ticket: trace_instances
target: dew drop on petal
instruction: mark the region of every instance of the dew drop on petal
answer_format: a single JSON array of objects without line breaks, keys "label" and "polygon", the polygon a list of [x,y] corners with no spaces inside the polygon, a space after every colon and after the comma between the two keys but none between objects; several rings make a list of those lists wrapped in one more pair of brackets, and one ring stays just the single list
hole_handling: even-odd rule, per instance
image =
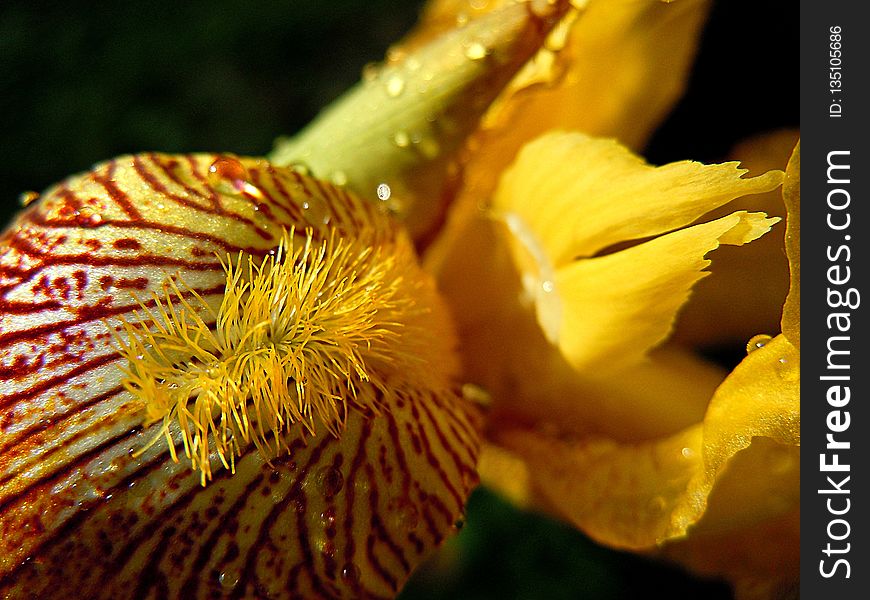
[{"label": "dew drop on petal", "polygon": [[218,577],[218,581],[221,587],[227,590],[234,589],[239,583],[241,576],[239,572],[235,570],[231,570],[229,571],[222,571]]},{"label": "dew drop on petal", "polygon": [[328,224],[331,216],[328,208],[324,200],[320,198],[312,198],[303,201],[301,205],[305,219],[311,224],[317,226]]},{"label": "dew drop on petal", "polygon": [[348,177],[344,171],[339,170],[333,172],[330,178],[333,184],[337,186],[345,186],[348,181]]},{"label": "dew drop on petal", "polygon": [[411,141],[409,136],[407,132],[403,131],[397,131],[393,137],[393,141],[395,145],[401,148],[408,147]]},{"label": "dew drop on petal", "polygon": [[797,381],[800,376],[799,366],[796,362],[785,357],[780,357],[775,367],[777,375],[784,381]]},{"label": "dew drop on petal", "polygon": [[343,487],[344,483],[344,478],[341,472],[337,469],[333,467],[325,467],[318,472],[317,479],[317,483],[318,489],[322,492],[325,497],[330,498],[339,493]]},{"label": "dew drop on petal", "polygon": [[334,527],[336,522],[336,516],[335,509],[331,507],[323,511],[320,516],[321,520],[325,527]]},{"label": "dew drop on petal", "polygon": [[26,191],[19,195],[19,201],[22,207],[26,207],[30,205],[40,197],[40,193],[33,191]]},{"label": "dew drop on petal", "polygon": [[353,586],[359,583],[360,576],[360,571],[359,567],[352,563],[346,563],[341,570],[341,579],[348,584]]},{"label": "dew drop on petal", "polygon": [[440,147],[437,141],[433,138],[426,137],[420,140],[418,144],[419,150],[426,158],[431,159],[437,157],[440,152]]},{"label": "dew drop on petal", "polygon": [[681,455],[685,458],[687,459],[691,459],[694,455],[695,454],[694,450],[688,447],[684,447],[681,451]]},{"label": "dew drop on petal", "polygon": [[377,186],[377,196],[380,200],[384,201],[389,200],[391,194],[391,190],[389,185],[385,183],[382,183]]},{"label": "dew drop on petal", "polygon": [[552,293],[555,287],[554,284],[555,283],[551,280],[546,280],[542,282],[541,287],[544,293]]},{"label": "dew drop on petal", "polygon": [[377,63],[372,62],[365,64],[362,70],[362,78],[364,82],[369,82],[374,81],[377,77],[380,71],[380,67]]},{"label": "dew drop on petal", "polygon": [[772,338],[770,335],[764,334],[759,334],[751,338],[747,344],[746,348],[747,354],[764,347]]},{"label": "dew drop on petal", "polygon": [[386,89],[387,95],[394,98],[400,96],[404,90],[405,86],[405,81],[399,75],[394,75],[389,77],[386,83]]},{"label": "dew drop on petal", "polygon": [[414,504],[405,498],[395,498],[389,503],[388,508],[389,513],[392,517],[396,526],[400,529],[411,530],[416,529],[419,523],[419,512]]},{"label": "dew drop on petal", "polygon": [[467,46],[465,50],[465,56],[472,60],[479,60],[484,58],[488,53],[487,48],[482,44],[478,42],[473,42]]},{"label": "dew drop on petal", "polygon": [[655,514],[659,514],[663,512],[665,508],[667,503],[664,497],[660,496],[656,496],[651,498],[648,505],[648,509]]}]

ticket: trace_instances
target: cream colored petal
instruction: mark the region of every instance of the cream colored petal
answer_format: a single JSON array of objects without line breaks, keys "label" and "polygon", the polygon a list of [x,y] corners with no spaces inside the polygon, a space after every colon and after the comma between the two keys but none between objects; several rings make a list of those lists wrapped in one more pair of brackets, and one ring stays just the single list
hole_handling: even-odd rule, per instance
[{"label": "cream colored petal", "polygon": [[740,245],[750,242],[768,231],[775,220],[766,218],[763,213],[748,213],[741,211],[714,221],[683,229],[615,253],[590,259],[581,259],[557,270],[551,294],[561,300],[560,307],[551,307],[545,302],[537,302],[539,322],[544,326],[554,320],[550,313],[561,308],[561,319],[551,335],[570,363],[579,371],[591,377],[606,377],[639,363],[650,350],[664,341],[670,332],[678,310],[686,301],[694,284],[707,274],[703,269],[711,263],[704,255],[723,244]]},{"label": "cream colored petal", "polygon": [[[416,564],[450,533],[476,480],[477,436],[475,410],[454,393],[452,377],[440,377],[439,389],[421,390],[420,382],[384,357],[381,364],[390,380],[372,392],[382,398],[378,411],[350,410],[341,437],[328,435],[322,422],[315,437],[300,426],[288,428],[279,442],[286,451],[268,462],[250,447],[235,459],[235,472],[221,468],[215,452],[211,456],[215,478],[207,487],[187,464],[175,462],[163,442],[150,445],[161,426],[145,427],[144,402],[130,393],[123,369],[127,366],[112,335],[121,320],[137,321],[142,309],[136,298],[151,306],[170,276],[181,275],[192,297],[217,307],[226,289],[222,260],[229,254],[268,255],[288,227],[308,228],[319,238],[335,235],[411,258],[408,236],[372,205],[336,187],[259,160],[210,155],[171,156],[152,154],[121,157],[51,188],[29,206],[0,238],[0,598],[256,597],[393,597]],[[405,270],[393,284],[409,286],[416,311],[402,331],[426,329],[434,333],[426,345],[438,356],[427,371],[434,375],[451,369],[449,319],[431,284],[418,270]]]},{"label": "cream colored petal", "polygon": [[774,171],[753,179],[741,179],[744,172],[735,162],[709,166],[687,160],[654,168],[613,140],[592,138],[581,133],[550,133],[528,144],[508,171],[502,177],[493,202],[493,211],[500,215],[514,215],[523,222],[553,266],[558,268],[578,257],[590,256],[614,244],[660,234],[689,224],[708,212],[740,196],[768,191],[781,185],[782,173]]}]

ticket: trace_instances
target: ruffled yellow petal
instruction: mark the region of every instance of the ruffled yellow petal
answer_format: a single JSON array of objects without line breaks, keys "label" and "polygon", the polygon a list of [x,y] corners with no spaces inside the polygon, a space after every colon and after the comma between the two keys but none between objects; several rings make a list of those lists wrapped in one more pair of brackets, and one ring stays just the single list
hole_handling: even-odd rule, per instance
[{"label": "ruffled yellow petal", "polygon": [[[510,160],[521,144],[553,128],[570,128],[601,136],[616,137],[633,148],[640,148],[683,91],[708,6],[707,2],[692,0],[668,3],[657,0],[591,0],[587,2],[574,2],[581,10],[552,35],[548,45],[514,80],[502,101],[487,117],[488,129],[499,129],[497,147],[504,149],[506,162]],[[400,47],[411,48],[447,29],[475,20],[509,2],[505,0],[434,0],[427,5],[419,25]]]},{"label": "ruffled yellow petal", "polygon": [[505,234],[505,228],[495,221],[481,218],[475,221],[469,235],[463,237],[443,265],[439,282],[442,293],[452,306],[459,333],[464,380],[479,384],[491,394],[493,412],[505,411],[527,423],[555,422],[579,433],[604,435],[620,440],[645,440],[670,435],[702,419],[712,393],[724,377],[725,373],[689,354],[673,348],[663,348],[654,352],[649,359],[612,378],[602,379],[576,370],[544,335],[531,310]]},{"label": "ruffled yellow petal", "polygon": [[569,435],[518,428],[504,428],[498,435],[498,441],[528,462],[535,489],[552,508],[598,540],[611,545],[635,549],[654,549],[663,543],[694,535],[693,525],[699,524],[699,531],[733,531],[788,514],[799,500],[797,447],[800,443],[798,352],[781,335],[747,357],[717,390],[703,423],[660,441],[632,445],[599,438],[576,440]]},{"label": "ruffled yellow petal", "polygon": [[786,170],[786,177],[783,190],[783,196],[788,213],[788,220],[785,238],[785,247],[789,262],[791,283],[782,314],[782,332],[792,343],[796,348],[800,349],[800,145],[798,141]]},{"label": "ruffled yellow petal", "polygon": [[[467,235],[466,226],[479,206],[489,206],[500,174],[513,162],[522,146],[549,131],[570,129],[600,136],[614,137],[636,149],[640,149],[682,92],[710,2],[699,0],[664,2],[660,0],[595,0],[574,3],[583,8],[554,30],[548,46],[559,51],[544,49],[520,73],[485,117],[483,126],[472,138],[460,160],[463,169],[448,181],[444,194],[456,198],[448,222],[426,257],[427,268],[435,272],[457,238]],[[507,0],[484,2],[464,0],[437,0],[430,3],[419,28],[410,38],[410,47],[441,30],[494,9]]]},{"label": "ruffled yellow petal", "polygon": [[[179,156],[141,155],[116,159],[50,189],[12,224],[0,241],[0,596],[119,598],[159,596],[200,598],[231,594],[241,597],[393,597],[415,565],[450,532],[476,479],[477,437],[474,412],[455,390],[451,324],[430,280],[416,266],[408,237],[376,208],[345,191],[263,161],[211,155]],[[283,423],[260,454],[239,426],[222,430],[239,448],[233,471],[222,467],[216,449],[206,453],[215,479],[204,488],[190,466],[176,462],[164,444],[148,444],[161,434],[160,424],[148,428],[143,394],[133,394],[115,338],[122,321],[133,322],[168,289],[179,291],[190,319],[207,323],[227,290],[222,259],[261,259],[291,227],[307,229],[312,240],[336,239],[358,242],[375,252],[381,247],[406,266],[386,284],[416,306],[400,324],[404,333],[431,331],[428,341],[406,335],[392,348],[408,356],[369,354],[365,343],[355,350],[372,371],[354,382],[357,395],[334,400],[344,403],[344,421],[336,437],[317,412],[312,413],[314,436],[303,423]],[[206,364],[180,355],[185,349],[158,344],[142,348],[169,358],[168,369],[195,368]],[[412,364],[439,381],[427,390],[404,368]],[[173,382],[152,376],[141,384],[168,395]],[[337,361],[320,367],[351,377],[351,365]],[[354,281],[348,278],[317,289],[328,294]],[[171,422],[166,436],[180,446],[182,432]],[[316,336],[324,324],[312,316],[310,335]],[[264,324],[240,321],[238,326],[259,332]],[[190,327],[191,339],[204,346],[205,335]],[[245,360],[256,361],[262,352],[251,347]],[[179,315],[159,315],[181,324]]]},{"label": "ruffled yellow petal", "polygon": [[781,184],[783,173],[775,171],[750,179],[740,178],[745,172],[736,162],[709,166],[688,160],[657,167],[651,166],[614,140],[593,138],[579,133],[550,133],[528,144],[508,171],[504,173],[493,201],[493,211],[500,215],[516,215],[535,238],[553,267],[558,268],[578,257],[591,256],[615,244],[661,234],[688,225],[706,213],[738,197],[773,190]]},{"label": "ruffled yellow petal", "polygon": [[[759,213],[737,212],[718,220],[676,231],[737,196],[777,188],[782,174],[774,171],[757,178],[743,180],[735,163],[709,166],[686,161],[658,167],[651,166],[614,141],[596,139],[577,133],[552,133],[529,144],[501,180],[493,202],[493,213],[503,221],[529,301],[534,305],[539,324],[549,340],[560,347],[567,360],[586,377],[602,377],[636,363],[669,335],[677,312],[687,299],[692,285],[704,276],[703,270],[710,262],[703,257],[721,244],[741,245],[764,235],[775,221]],[[617,244],[670,232],[655,239],[619,251]],[[602,250],[612,250],[607,255],[591,257]]]},{"label": "ruffled yellow petal", "polygon": [[[787,227],[778,226],[762,238],[743,248],[722,248],[711,256],[710,276],[701,281],[693,290],[691,299],[680,313],[675,328],[673,339],[683,344],[705,347],[741,346],[751,337],[762,332],[773,334],[779,331],[783,303],[789,288],[788,262],[784,250],[784,236],[788,227],[782,189],[735,200],[710,214],[718,218],[736,210],[757,210],[783,219]],[[738,145],[729,155],[741,161],[741,167],[749,169],[749,175],[756,176],[771,170],[785,170],[799,133],[793,130],[782,130],[753,138]]]},{"label": "ruffled yellow petal", "polygon": [[[711,262],[703,257],[721,244],[743,245],[765,234],[776,220],[767,218],[761,213],[748,213],[741,211],[714,221],[680,230],[613,254],[575,262],[557,270],[551,293],[561,299],[562,317],[557,329],[553,331],[556,341],[566,357],[578,370],[596,377],[606,377],[641,361],[650,350],[664,341],[669,334],[678,310],[688,298],[692,286],[708,273],[703,271]],[[547,307],[539,301],[539,323],[548,318]]]}]

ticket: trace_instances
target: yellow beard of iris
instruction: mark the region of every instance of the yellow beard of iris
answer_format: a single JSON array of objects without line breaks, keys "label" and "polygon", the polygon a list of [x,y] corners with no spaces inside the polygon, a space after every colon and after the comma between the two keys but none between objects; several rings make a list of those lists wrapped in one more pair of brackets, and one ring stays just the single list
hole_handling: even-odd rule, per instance
[{"label": "yellow beard of iris", "polygon": [[337,437],[343,428],[349,407],[369,413],[378,413],[378,399],[388,386],[384,372],[411,367],[417,377],[427,378],[418,358],[406,352],[407,344],[397,343],[410,316],[425,311],[416,306],[407,281],[402,275],[407,259],[393,247],[388,252],[332,235],[318,242],[309,229],[303,237],[286,231],[275,253],[258,264],[258,260],[240,253],[237,263],[225,262],[226,285],[222,303],[217,312],[183,282],[168,280],[163,300],[155,297],[139,323],[124,323],[127,340],[119,339],[120,350],[129,362],[124,386],[144,402],[147,423],[163,420],[160,437],[165,437],[174,460],[177,434],[194,469],[201,470],[203,484],[212,477],[210,457],[213,451],[226,468],[233,468],[235,455],[250,441],[266,457],[282,451],[282,435],[292,423],[299,423],[313,434],[318,424]]}]

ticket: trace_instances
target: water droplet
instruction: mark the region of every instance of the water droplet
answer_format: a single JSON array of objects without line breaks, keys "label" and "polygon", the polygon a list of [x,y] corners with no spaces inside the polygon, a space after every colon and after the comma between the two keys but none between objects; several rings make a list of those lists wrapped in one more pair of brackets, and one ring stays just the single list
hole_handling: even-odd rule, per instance
[{"label": "water droplet", "polygon": [[233,589],[238,585],[241,576],[239,571],[235,570],[224,571],[219,574],[218,581],[221,587],[228,590]]},{"label": "water droplet", "polygon": [[294,161],[287,166],[292,169],[292,170],[303,175],[308,175],[311,173],[311,169],[306,163],[302,162]]},{"label": "water droplet", "polygon": [[492,403],[492,396],[482,387],[472,383],[466,383],[461,386],[461,391],[463,399],[481,406],[490,406]]},{"label": "water droplet", "polygon": [[398,62],[402,60],[406,57],[407,53],[404,49],[399,46],[391,46],[386,53],[386,61],[390,63],[394,63]]},{"label": "water droplet", "polygon": [[317,485],[321,492],[328,498],[332,497],[339,493],[343,487],[344,483],[344,478],[341,472],[337,469],[333,467],[325,467],[318,472],[317,479]]},{"label": "water droplet", "polygon": [[431,159],[437,157],[440,152],[440,147],[437,141],[433,138],[426,137],[421,139],[418,143],[418,147],[420,151],[426,158]]},{"label": "water droplet", "polygon": [[403,148],[408,147],[410,143],[410,137],[407,132],[403,131],[397,131],[393,137],[393,141],[398,147]]},{"label": "water droplet", "polygon": [[211,185],[220,192],[226,194],[245,194],[255,198],[263,198],[261,190],[248,181],[248,171],[239,160],[231,157],[219,157],[212,162],[208,169],[208,178]]},{"label": "water droplet", "polygon": [[338,186],[342,186],[346,185],[348,181],[348,177],[344,171],[339,170],[332,173],[331,178],[332,183]]},{"label": "water droplet", "polygon": [[466,520],[464,515],[460,515],[454,522],[454,527],[456,530],[460,530],[464,528]]},{"label": "water droplet", "polygon": [[482,59],[487,56],[488,52],[487,48],[482,44],[478,42],[473,42],[467,46],[465,50],[465,56],[472,60],[478,60]]},{"label": "water droplet", "polygon": [[387,80],[386,85],[386,91],[389,97],[397,97],[403,93],[405,86],[405,81],[401,77],[397,75],[393,75]]},{"label": "water droplet", "polygon": [[554,283],[552,280],[546,280],[542,282],[541,287],[544,293],[549,293],[553,292],[555,288]]},{"label": "water droplet", "polygon": [[388,511],[392,518],[397,528],[402,529],[411,530],[416,529],[419,523],[419,512],[416,506],[407,498],[393,498],[388,505]]},{"label": "water droplet", "polygon": [[751,353],[765,346],[772,338],[770,335],[764,334],[760,334],[751,338],[747,344],[746,348],[747,354]]},{"label": "water droplet", "polygon": [[468,22],[469,18],[467,14],[465,13],[458,13],[456,17],[456,23],[457,27],[461,27],[465,26]]},{"label": "water droplet", "polygon": [[786,357],[780,357],[775,367],[777,375],[784,381],[795,381],[799,379],[800,375],[800,370],[796,360],[791,360]]},{"label": "water droplet", "polygon": [[35,201],[40,197],[40,193],[33,191],[26,191],[19,195],[19,202],[23,207],[27,207]]},{"label": "water droplet", "polygon": [[341,570],[341,579],[346,583],[352,586],[354,586],[358,584],[360,577],[360,571],[359,567],[352,563],[346,563]]},{"label": "water droplet", "polygon": [[244,181],[248,175],[247,171],[240,161],[231,157],[219,157],[212,162],[208,169],[208,177],[211,182],[215,184],[224,181],[234,182],[239,180]]},{"label": "water droplet", "polygon": [[318,226],[328,224],[331,218],[331,215],[325,201],[321,198],[314,197],[307,200],[303,201],[301,206],[303,210],[306,220],[313,225]]},{"label": "water droplet", "polygon": [[320,516],[321,520],[326,527],[331,527],[335,525],[336,521],[336,516],[334,508],[330,507],[323,511]]},{"label": "water droplet", "polygon": [[663,512],[667,504],[665,498],[662,496],[656,496],[650,499],[648,507],[651,512],[655,513],[659,513]]},{"label": "water droplet", "polygon": [[76,224],[82,227],[96,227],[101,223],[103,219],[101,215],[97,213],[92,207],[84,206],[77,210],[76,209],[74,220]]},{"label": "water droplet", "polygon": [[377,196],[380,200],[385,201],[389,199],[391,195],[391,190],[389,185],[385,183],[380,183],[377,188]]},{"label": "water droplet", "polygon": [[694,450],[688,447],[684,447],[681,451],[681,454],[684,458],[689,459],[693,457],[695,453],[694,454]]},{"label": "water droplet", "polygon": [[380,66],[376,63],[367,63],[362,70],[362,78],[364,82],[369,82],[374,81],[377,77],[380,70]]}]

